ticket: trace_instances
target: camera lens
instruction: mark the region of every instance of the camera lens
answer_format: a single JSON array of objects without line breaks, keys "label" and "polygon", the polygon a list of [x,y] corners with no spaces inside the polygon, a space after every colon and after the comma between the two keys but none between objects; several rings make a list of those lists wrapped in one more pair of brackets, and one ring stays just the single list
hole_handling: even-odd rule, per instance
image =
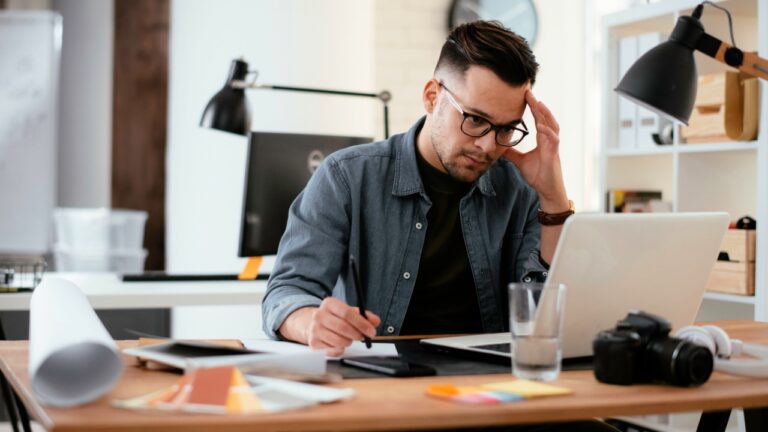
[{"label": "camera lens", "polygon": [[713,358],[711,352],[704,347],[676,338],[653,339],[648,345],[648,365],[651,374],[655,379],[679,386],[689,386],[700,385],[707,381],[713,370]]}]

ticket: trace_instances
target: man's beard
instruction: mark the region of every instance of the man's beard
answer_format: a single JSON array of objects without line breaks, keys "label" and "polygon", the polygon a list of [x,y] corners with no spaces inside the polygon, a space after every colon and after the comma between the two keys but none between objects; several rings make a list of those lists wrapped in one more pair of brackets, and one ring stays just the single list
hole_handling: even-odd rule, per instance
[{"label": "man's beard", "polygon": [[[437,143],[441,138],[433,133],[431,139],[433,148],[438,159],[445,170],[450,176],[456,180],[468,183],[472,183],[485,173],[491,167],[493,160],[488,154],[469,154],[462,151],[452,160],[446,155],[441,152]],[[454,161],[464,155],[468,156],[473,159],[485,162],[485,167],[481,170],[473,170],[461,167]]]}]

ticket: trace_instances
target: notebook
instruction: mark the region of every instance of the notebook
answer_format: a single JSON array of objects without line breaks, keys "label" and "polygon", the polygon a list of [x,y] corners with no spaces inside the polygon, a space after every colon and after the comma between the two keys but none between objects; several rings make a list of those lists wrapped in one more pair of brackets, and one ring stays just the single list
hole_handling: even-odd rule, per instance
[{"label": "notebook", "polygon": [[[730,219],[728,214],[723,212],[695,213],[577,214],[569,218],[564,225],[546,282],[566,284],[567,290],[563,334],[563,355],[564,359],[592,356],[592,340],[600,331],[612,328],[632,310],[642,310],[665,318],[672,324],[673,330],[693,323],[701,303],[709,275],[716,260]],[[421,340],[422,344],[443,350],[510,358],[511,335],[507,332]]]}]

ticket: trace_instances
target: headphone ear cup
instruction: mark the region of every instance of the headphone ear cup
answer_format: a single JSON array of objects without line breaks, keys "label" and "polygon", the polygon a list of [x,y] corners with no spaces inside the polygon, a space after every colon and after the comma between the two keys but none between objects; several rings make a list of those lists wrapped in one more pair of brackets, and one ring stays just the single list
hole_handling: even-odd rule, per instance
[{"label": "headphone ear cup", "polygon": [[712,325],[708,325],[701,327],[709,333],[716,345],[717,353],[718,357],[730,358],[732,354],[733,350],[732,344],[730,338],[724,330],[719,327]]},{"label": "headphone ear cup", "polygon": [[749,377],[768,377],[768,347],[750,344],[743,344],[743,352],[759,359],[747,359],[729,360],[723,357],[729,356],[739,349],[735,349],[741,345],[741,341],[731,340],[725,331],[715,326],[688,326],[680,329],[676,334],[678,338],[704,346],[710,350],[715,357],[715,371]]},{"label": "headphone ear cup", "polygon": [[697,326],[685,326],[676,332],[675,336],[686,341],[705,347],[712,353],[713,357],[716,357],[717,353],[717,346],[710,333],[706,330]]}]

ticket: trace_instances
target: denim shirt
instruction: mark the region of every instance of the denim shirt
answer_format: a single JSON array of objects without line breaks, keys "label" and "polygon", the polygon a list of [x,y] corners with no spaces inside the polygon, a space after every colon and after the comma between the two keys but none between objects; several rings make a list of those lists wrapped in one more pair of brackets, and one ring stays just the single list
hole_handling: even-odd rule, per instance
[{"label": "denim shirt", "polygon": [[[361,282],[365,288],[365,307],[380,316],[382,321],[376,333],[380,335],[399,335],[418,274],[420,259],[427,229],[427,214],[431,204],[421,180],[416,161],[416,137],[424,123],[423,117],[406,133],[393,136],[387,140],[346,148],[328,156],[290,207],[287,225],[262,305],[264,332],[272,338],[279,338],[277,331],[289,314],[302,307],[319,305],[323,298],[332,295],[358,305],[348,266],[350,254],[357,260]],[[539,255],[540,226],[537,220],[538,197],[511,162],[502,158],[475,182],[460,202],[460,219],[470,265],[475,284],[484,332],[499,332],[508,329],[507,284],[547,271]]]}]

